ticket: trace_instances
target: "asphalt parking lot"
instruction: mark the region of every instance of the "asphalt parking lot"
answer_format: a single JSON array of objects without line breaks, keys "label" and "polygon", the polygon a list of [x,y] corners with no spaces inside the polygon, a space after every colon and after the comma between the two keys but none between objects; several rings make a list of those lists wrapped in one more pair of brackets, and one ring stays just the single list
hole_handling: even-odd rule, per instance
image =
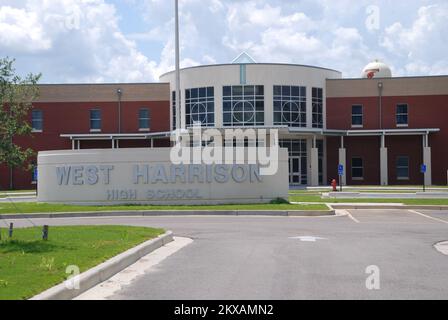
[{"label": "asphalt parking lot", "polygon": [[[118,224],[159,227],[174,231],[176,236],[191,238],[194,242],[169,257],[114,295],[109,299],[235,299],[239,300],[254,299],[448,299],[448,257],[435,250],[434,244],[448,240],[448,211],[376,210],[350,210],[346,216],[326,217],[171,217],[44,219],[32,220],[36,225],[109,225]],[[366,280],[370,275],[365,272],[370,265],[378,268],[380,289],[370,290],[366,286]],[[15,221],[16,226],[31,226],[30,220]]]}]

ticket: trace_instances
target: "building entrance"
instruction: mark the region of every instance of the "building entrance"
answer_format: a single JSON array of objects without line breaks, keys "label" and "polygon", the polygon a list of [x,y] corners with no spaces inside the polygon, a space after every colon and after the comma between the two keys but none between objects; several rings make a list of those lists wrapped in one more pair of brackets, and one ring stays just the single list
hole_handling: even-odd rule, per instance
[{"label": "building entrance", "polygon": [[280,147],[288,149],[289,153],[289,179],[290,185],[299,186],[308,184],[307,167],[307,141],[303,139],[299,140],[280,140]]}]

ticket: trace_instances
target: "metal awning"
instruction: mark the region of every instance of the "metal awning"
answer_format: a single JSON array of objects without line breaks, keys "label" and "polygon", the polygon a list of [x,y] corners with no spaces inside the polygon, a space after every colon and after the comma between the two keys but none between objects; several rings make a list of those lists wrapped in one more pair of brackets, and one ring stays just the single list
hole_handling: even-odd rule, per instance
[{"label": "metal awning", "polygon": [[119,141],[126,140],[148,140],[151,144],[151,148],[155,147],[154,146],[154,140],[168,138],[171,136],[172,132],[159,132],[157,133],[144,132],[140,133],[113,134],[92,133],[88,134],[61,134],[60,137],[70,139],[72,142],[72,150],[81,149],[81,141],[111,141],[111,146],[113,149],[121,147]]},{"label": "metal awning", "polygon": [[367,130],[348,130],[326,129],[318,129],[296,128],[289,128],[289,132],[292,133],[307,135],[337,136],[381,136],[404,135],[428,135],[428,134],[440,132],[440,128],[433,128],[411,129],[389,129]]},{"label": "metal awning", "polygon": [[[439,128],[404,129],[389,129],[367,130],[345,130],[329,129],[307,128],[296,128],[281,126],[271,126],[267,127],[263,126],[257,127],[228,127],[220,128],[216,127],[203,129],[216,129],[220,130],[231,129],[272,129],[278,129],[282,133],[286,133],[316,136],[314,135],[329,136],[381,136],[404,135],[428,135],[428,134],[440,132]],[[89,134],[61,134],[61,138],[67,138],[73,141],[102,140],[136,140],[159,139],[171,137],[174,132],[168,131],[169,132],[148,133],[112,134],[93,133]],[[192,132],[192,128],[189,128],[187,132]]]},{"label": "metal awning", "polygon": [[156,133],[145,133],[123,134],[99,134],[95,133],[87,134],[61,134],[60,136],[63,138],[67,138],[71,140],[85,141],[88,140],[144,140],[148,139],[167,138],[171,136],[171,132],[160,132]]},{"label": "metal awning", "polygon": [[395,135],[399,136],[408,135],[428,135],[431,133],[436,133],[441,130],[437,128],[424,128],[422,129],[394,129],[372,130],[348,130],[342,135],[349,136],[391,136]]}]

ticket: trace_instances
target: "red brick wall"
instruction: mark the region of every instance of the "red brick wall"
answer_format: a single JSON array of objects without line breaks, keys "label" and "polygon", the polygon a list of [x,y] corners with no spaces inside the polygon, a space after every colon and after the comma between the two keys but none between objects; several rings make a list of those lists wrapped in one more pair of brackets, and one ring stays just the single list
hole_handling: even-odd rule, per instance
[{"label": "red brick wall", "polygon": [[[35,133],[31,137],[16,137],[15,142],[25,148],[31,148],[37,152],[42,151],[71,149],[72,145],[70,139],[60,138],[60,134],[90,134],[90,110],[96,108],[102,109],[102,133],[118,133],[118,102],[94,102],[92,103],[35,103],[35,109],[43,110],[43,133]],[[170,104],[168,100],[159,102],[122,102],[121,108],[122,112],[122,133],[139,133],[138,113],[140,108],[145,107],[151,110],[151,133],[170,131]],[[31,189],[35,187],[31,182],[32,173],[18,167],[14,172],[14,189]],[[111,141],[85,141],[80,143],[82,149],[103,148],[111,148]],[[9,170],[4,166],[0,166],[0,189],[9,189]],[[150,147],[149,141],[123,141],[120,147]],[[162,147],[169,146],[169,140],[155,142],[155,147]],[[28,119],[31,121],[31,114]]]},{"label": "red brick wall", "polygon": [[[389,184],[396,185],[418,185],[423,184],[423,176],[420,172],[420,167],[423,162],[423,146],[421,137],[409,136],[391,136],[386,138],[386,146],[388,149],[388,160],[389,180]],[[409,180],[398,180],[397,178],[396,161],[399,156],[405,156],[409,157]]]},{"label": "red brick wall", "polygon": [[[379,153],[380,143],[379,137],[346,137],[344,140],[346,151],[346,162],[347,183],[350,185],[373,185],[380,184],[380,157]],[[338,179],[338,173],[337,169],[339,162],[338,151],[340,147],[340,138],[331,137],[327,141],[327,161],[328,175],[329,179]],[[363,159],[364,173],[364,180],[353,180],[351,173],[351,159],[354,157],[360,157]]]},{"label": "red brick wall", "polygon": [[[420,96],[398,97],[382,97],[382,117],[383,129],[397,129],[396,122],[396,104],[408,103],[409,121],[408,129],[425,128],[440,128],[441,132],[430,135],[430,145],[432,149],[432,179],[434,185],[447,185],[448,149],[446,145],[448,138],[448,96]],[[327,98],[327,128],[332,129],[340,129],[347,130],[351,129],[351,110],[353,104],[363,104],[364,124],[363,129],[379,129],[379,97],[364,97],[362,98]],[[389,184],[401,184],[405,182],[396,180],[395,165],[395,157],[405,152],[410,154],[410,180],[405,184],[420,184],[423,179],[419,171],[422,160],[422,137],[386,137],[389,154]],[[328,169],[334,176],[334,166],[338,164],[331,162],[338,158],[339,139],[329,138],[328,151]],[[376,157],[379,162],[379,147],[377,143],[371,145],[371,140],[364,138],[359,138],[364,144],[365,149],[374,149],[377,153]],[[372,184],[375,179],[370,180],[365,183]],[[346,150],[351,153],[349,143]]]}]

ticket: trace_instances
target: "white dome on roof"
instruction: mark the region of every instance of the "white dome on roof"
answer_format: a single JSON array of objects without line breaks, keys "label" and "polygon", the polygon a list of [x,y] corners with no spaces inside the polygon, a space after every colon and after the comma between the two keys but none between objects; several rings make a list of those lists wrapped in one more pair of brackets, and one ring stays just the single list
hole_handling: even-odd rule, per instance
[{"label": "white dome on roof", "polygon": [[377,78],[390,78],[392,77],[392,73],[390,67],[384,63],[378,60],[374,60],[376,61],[370,63],[363,69],[362,74],[362,78],[368,79]]}]

